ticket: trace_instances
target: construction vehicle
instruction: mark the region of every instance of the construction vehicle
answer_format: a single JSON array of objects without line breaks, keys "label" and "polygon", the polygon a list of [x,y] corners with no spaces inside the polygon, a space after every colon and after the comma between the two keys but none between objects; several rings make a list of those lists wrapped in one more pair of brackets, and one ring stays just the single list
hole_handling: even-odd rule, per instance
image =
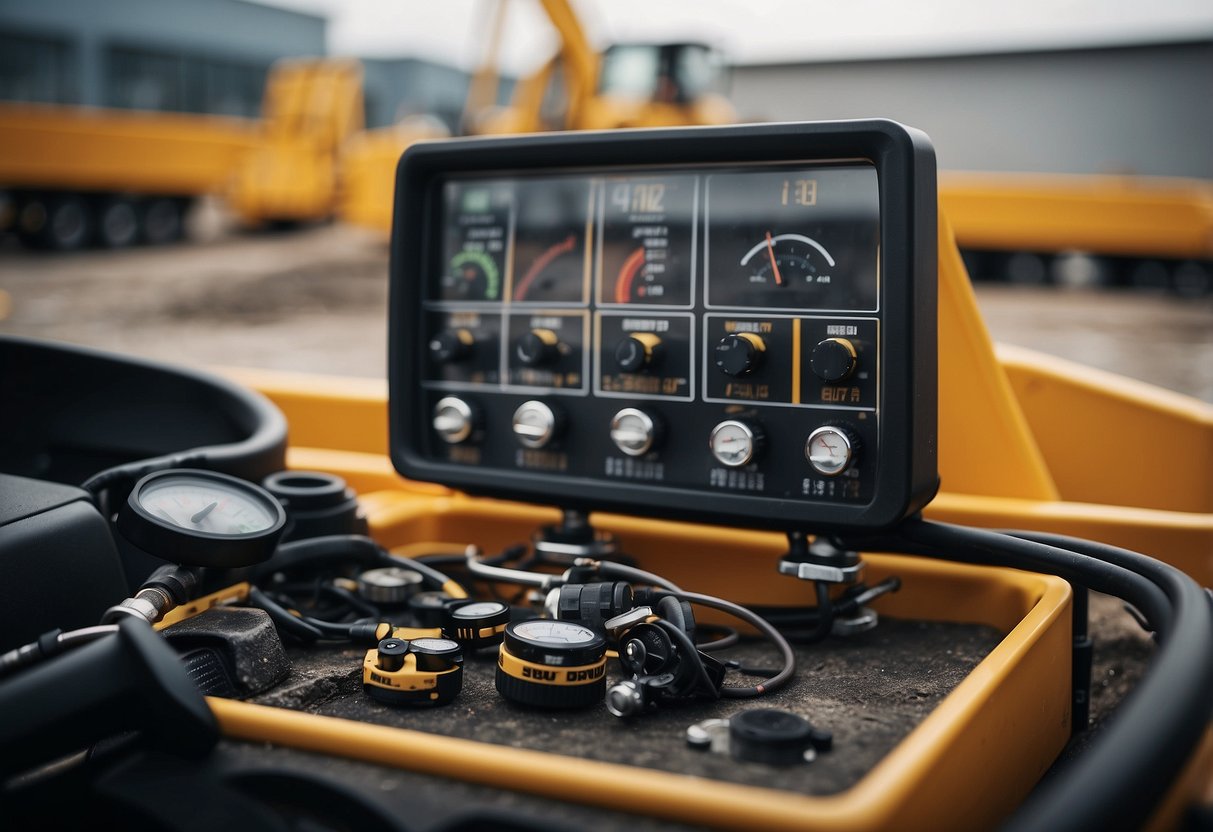
[{"label": "construction vehicle", "polygon": [[1024,284],[1079,284],[1168,290],[1190,298],[1213,293],[1213,181],[1177,178],[950,172],[940,176],[940,201],[953,223],[956,235],[974,279],[989,278]]},{"label": "construction vehicle", "polygon": [[225,195],[244,226],[319,221],[331,217],[338,183],[338,152],[345,140],[362,126],[361,66],[354,60],[285,60],[275,65],[268,77],[261,120],[210,116],[23,104],[0,104],[0,187],[7,195],[0,227],[11,227],[29,246],[59,250],[77,249],[94,242],[116,249],[142,241],[158,245],[181,237],[185,212],[194,200],[207,194]]},{"label": "construction vehicle", "polygon": [[[464,131],[477,136],[551,131],[726,124],[735,120],[735,111],[721,93],[722,61],[716,51],[703,43],[613,44],[600,54],[591,43],[569,0],[539,0],[542,8],[559,37],[559,49],[539,69],[516,83],[509,106],[495,107],[498,83],[497,52],[508,4],[503,0],[497,5],[485,61],[472,80],[463,120]],[[414,136],[390,127],[367,131],[352,138],[342,155],[345,182],[338,213],[344,221],[388,233],[392,217],[391,184],[397,159]]]}]

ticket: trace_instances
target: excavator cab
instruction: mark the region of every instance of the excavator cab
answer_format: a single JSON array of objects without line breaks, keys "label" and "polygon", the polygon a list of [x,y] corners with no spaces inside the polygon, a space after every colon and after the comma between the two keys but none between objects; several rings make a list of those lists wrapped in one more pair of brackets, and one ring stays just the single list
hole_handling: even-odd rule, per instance
[{"label": "excavator cab", "polygon": [[611,45],[602,55],[595,96],[587,103],[585,117],[590,128],[670,126],[684,124],[722,124],[735,120],[735,114],[724,95],[727,85],[726,64],[720,52],[707,44],[694,42],[673,43],[623,43]]},{"label": "excavator cab", "polygon": [[725,62],[720,52],[707,44],[691,43],[617,44],[608,47],[603,55],[597,93],[602,95],[661,103],[688,105],[707,95],[722,95],[726,86]]}]

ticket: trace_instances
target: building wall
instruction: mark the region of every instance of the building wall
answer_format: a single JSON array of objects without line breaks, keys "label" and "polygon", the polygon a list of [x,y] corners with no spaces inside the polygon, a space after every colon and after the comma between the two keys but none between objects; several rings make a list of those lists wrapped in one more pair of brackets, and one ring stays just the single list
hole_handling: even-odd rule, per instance
[{"label": "building wall", "polygon": [[363,59],[367,125],[372,128],[390,125],[409,115],[426,114],[437,116],[453,131],[457,129],[469,83],[469,74],[454,67],[445,66],[418,59],[402,58],[398,59]]},{"label": "building wall", "polygon": [[325,54],[325,18],[237,0],[39,0],[0,5],[0,99],[246,115],[258,113],[267,68],[279,57]]},{"label": "building wall", "polygon": [[1213,178],[1213,40],[1190,43],[1014,54],[734,67],[731,96],[741,116],[751,120],[803,120],[887,117],[921,128],[933,137],[941,168],[958,169],[1091,173],[1121,172]]}]

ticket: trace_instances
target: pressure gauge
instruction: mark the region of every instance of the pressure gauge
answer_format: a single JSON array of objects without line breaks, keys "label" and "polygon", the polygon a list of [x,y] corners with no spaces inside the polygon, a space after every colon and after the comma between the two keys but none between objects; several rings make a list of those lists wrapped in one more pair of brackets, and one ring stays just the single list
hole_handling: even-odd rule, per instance
[{"label": "pressure gauge", "polygon": [[286,517],[283,507],[271,494],[255,484],[216,472],[187,469],[172,469],[150,474],[137,482],[118,515],[116,528],[124,538],[138,548],[154,556],[182,565],[232,568],[247,566],[266,560],[272,555],[285,525]]},{"label": "pressure gauge", "polygon": [[586,707],[602,701],[605,693],[606,642],[604,637],[588,627],[568,621],[533,619],[507,624],[499,653],[495,681],[498,692],[507,699],[520,704],[544,708],[567,708]]},{"label": "pressure gauge", "polygon": [[741,420],[726,420],[716,425],[710,436],[709,445],[712,455],[722,464],[729,467],[741,467],[753,461],[761,448],[762,440],[762,430],[754,423]]},{"label": "pressure gauge", "polygon": [[838,426],[823,426],[814,430],[806,440],[805,455],[811,466],[818,472],[826,476],[835,476],[845,471],[852,461],[855,451],[855,444],[849,432]]}]

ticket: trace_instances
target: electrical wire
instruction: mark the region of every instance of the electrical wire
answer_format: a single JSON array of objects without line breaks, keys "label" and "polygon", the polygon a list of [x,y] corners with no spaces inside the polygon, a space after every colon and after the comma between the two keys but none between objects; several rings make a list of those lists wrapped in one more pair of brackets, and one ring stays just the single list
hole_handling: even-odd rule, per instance
[{"label": "electrical wire", "polygon": [[725,686],[721,690],[721,695],[726,698],[751,698],[763,695],[784,686],[792,677],[795,671],[795,654],[786,638],[771,624],[745,607],[723,599],[699,593],[682,590],[670,594],[683,600],[721,611],[733,616],[751,625],[772,642],[781,655],[783,662],[782,668],[763,683],[750,687]]},{"label": "electrical wire", "polygon": [[1137,606],[1155,630],[1159,646],[1150,671],[1122,703],[1077,764],[1063,767],[1028,798],[1006,826],[1013,832],[1038,829],[1087,830],[1140,827],[1163,799],[1198,745],[1213,714],[1213,606],[1207,593],[1180,570],[1136,552],[1059,535],[1019,532],[1010,535],[913,519],[887,535],[851,541],[858,549],[900,552],[1049,573],[1123,599]]}]

